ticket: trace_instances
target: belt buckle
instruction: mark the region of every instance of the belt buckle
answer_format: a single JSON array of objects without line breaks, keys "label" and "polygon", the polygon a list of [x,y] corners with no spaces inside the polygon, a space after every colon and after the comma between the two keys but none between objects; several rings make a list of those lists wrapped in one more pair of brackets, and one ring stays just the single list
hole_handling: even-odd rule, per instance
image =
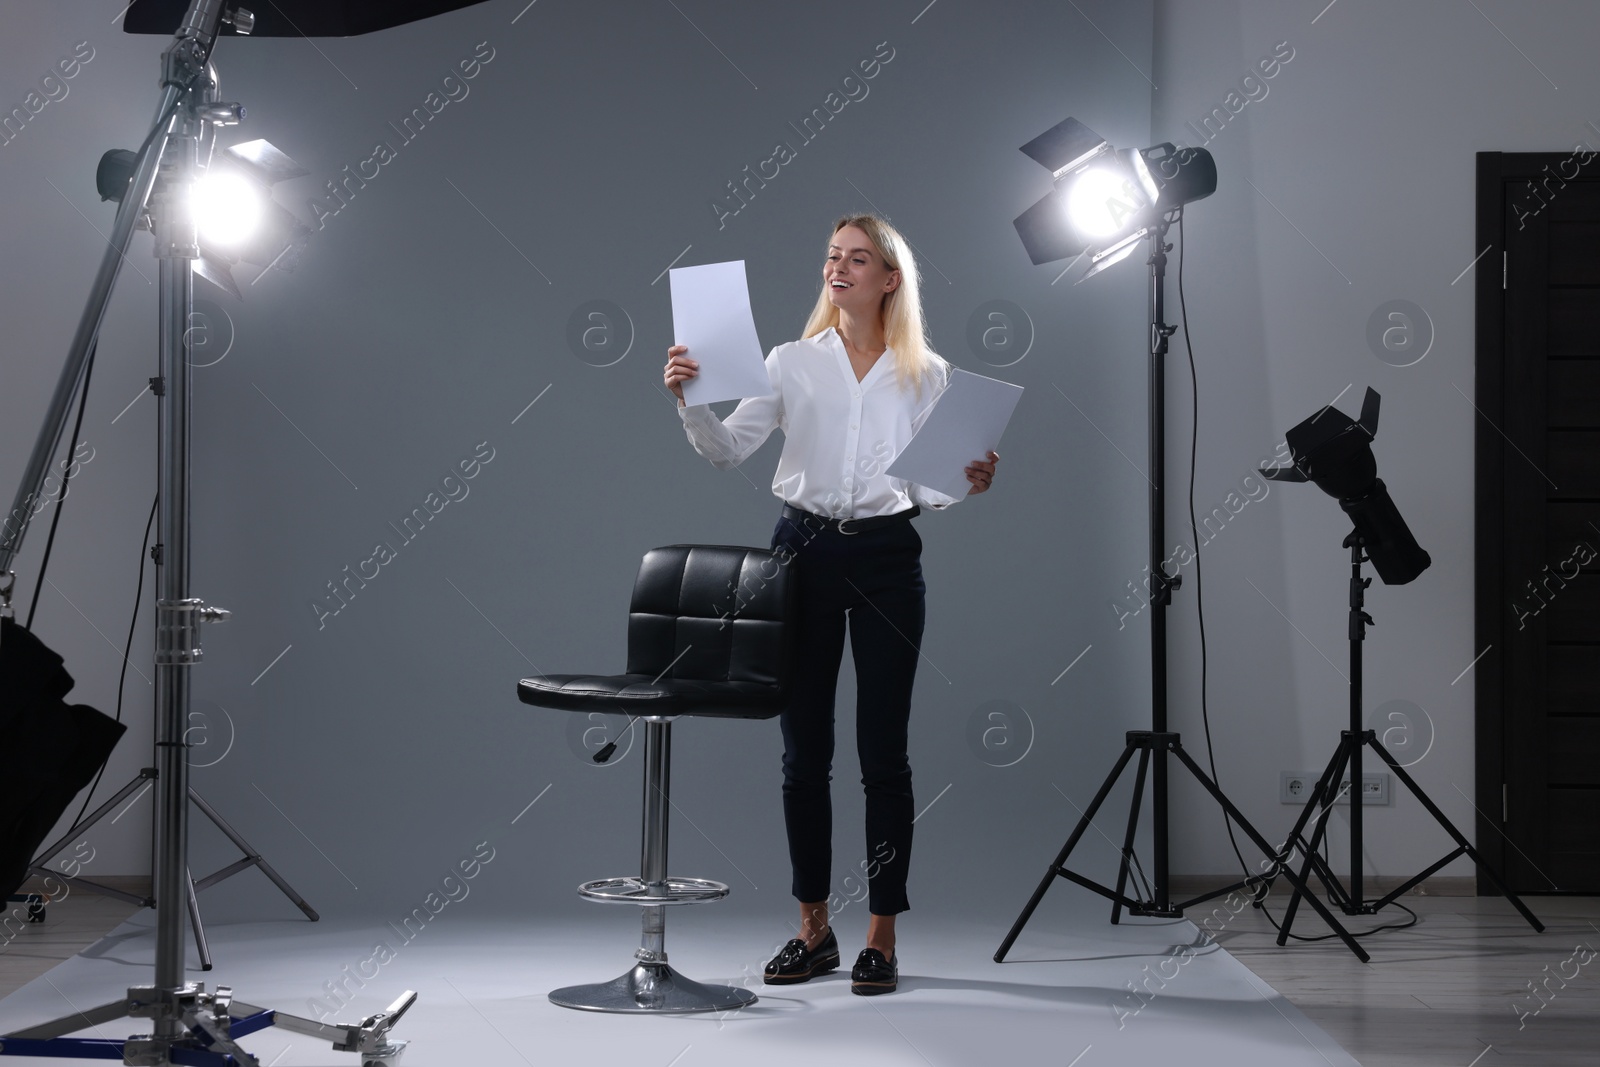
[{"label": "belt buckle", "polygon": [[840,534],[847,535],[852,535],[859,534],[861,530],[848,530],[844,528],[846,523],[856,521],[861,521],[852,517],[844,519],[838,520],[837,529]]}]

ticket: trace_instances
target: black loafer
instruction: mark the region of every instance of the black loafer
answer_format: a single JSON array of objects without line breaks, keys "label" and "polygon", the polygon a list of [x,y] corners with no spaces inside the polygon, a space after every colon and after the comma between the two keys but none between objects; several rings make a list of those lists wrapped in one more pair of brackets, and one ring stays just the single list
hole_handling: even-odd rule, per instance
[{"label": "black loafer", "polygon": [[898,973],[896,953],[887,958],[878,950],[870,947],[862,950],[852,970],[851,992],[861,995],[875,995],[892,992],[897,988]]},{"label": "black loafer", "polygon": [[803,939],[791,939],[765,967],[763,980],[765,984],[790,984],[799,983],[836,970],[841,962],[835,933],[830,929],[814,949],[808,950]]}]

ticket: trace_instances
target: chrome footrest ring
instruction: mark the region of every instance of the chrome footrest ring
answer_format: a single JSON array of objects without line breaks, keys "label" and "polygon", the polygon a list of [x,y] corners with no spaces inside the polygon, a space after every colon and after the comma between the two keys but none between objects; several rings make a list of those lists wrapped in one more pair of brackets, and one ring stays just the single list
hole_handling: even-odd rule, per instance
[{"label": "chrome footrest ring", "polygon": [[670,877],[663,882],[652,885],[637,877],[622,877],[585,882],[578,887],[579,895],[591,901],[614,904],[630,904],[648,907],[712,902],[724,898],[730,891],[726,884],[704,879]]}]

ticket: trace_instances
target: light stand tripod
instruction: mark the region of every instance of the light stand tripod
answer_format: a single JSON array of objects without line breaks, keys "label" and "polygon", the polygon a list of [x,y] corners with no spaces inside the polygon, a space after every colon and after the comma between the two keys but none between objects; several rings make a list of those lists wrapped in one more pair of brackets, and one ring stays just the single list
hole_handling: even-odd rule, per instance
[{"label": "light stand tripod", "polygon": [[[258,867],[310,921],[318,921],[318,914],[221,814],[191,787],[187,793],[194,804],[243,854],[242,858],[197,882],[186,868],[185,875],[185,895],[203,971],[212,969],[212,959],[199,906],[198,892],[253,866]],[[79,876],[71,876],[47,867],[51,860],[81,835],[137,791],[148,789],[160,776],[157,768],[147,766],[93,814],[76,824],[33,859],[28,873],[57,878],[69,884],[143,907],[156,907],[154,895],[141,896]],[[66,411],[62,408],[59,420],[47,420],[34,455],[47,463],[58,442]],[[229,125],[239,121],[228,105],[217,105],[207,119],[214,125]],[[74,386],[67,394],[69,401],[78,381],[75,359],[69,359],[68,372],[63,374],[62,386]],[[20,547],[21,529],[0,550],[8,560]],[[205,609],[200,616],[207,621],[219,621],[229,614],[219,609]],[[161,404],[161,389],[170,376],[164,374],[150,382]],[[25,482],[12,515],[25,514],[21,510],[30,486]],[[159,568],[168,547],[160,541],[152,554]],[[169,528],[170,516],[164,520],[163,531]],[[80,325],[79,342],[87,336]]]},{"label": "light stand tripod", "polygon": [[[1164,283],[1169,245],[1164,242],[1173,217],[1166,214],[1150,226],[1148,463],[1152,702],[1152,729],[1128,731],[1124,750],[993,957],[1001,963],[1055,878],[1064,878],[1113,900],[1112,923],[1119,923],[1123,908],[1132,915],[1177,918],[1192,906],[1265,880],[1265,875],[1250,876],[1227,887],[1180,902],[1172,902],[1169,883],[1168,754],[1173,754],[1280,873],[1302,892],[1305,878],[1287,866],[1290,848],[1274,849],[1182,747],[1180,734],[1167,728],[1166,609],[1182,579],[1164,569],[1165,522],[1164,487],[1165,360],[1174,326],[1164,323]],[[1115,890],[1065,868],[1066,862],[1136,751],[1139,759]],[[1126,896],[1147,772],[1151,775],[1153,877],[1146,896]],[[1306,899],[1350,949],[1364,962],[1370,957],[1314,894]]]},{"label": "light stand tripod", "polygon": [[[1310,796],[1289,837],[1306,858],[1278,934],[1277,944],[1286,944],[1301,899],[1318,900],[1304,888],[1314,872],[1332,900],[1346,915],[1373,915],[1458,857],[1466,854],[1537,932],[1545,928],[1521,900],[1504,885],[1496,873],[1377,738],[1374,730],[1362,728],[1363,648],[1366,627],[1373,621],[1364,610],[1364,593],[1372,578],[1362,577],[1362,564],[1369,560],[1363,551],[1365,541],[1358,531],[1351,531],[1342,544],[1350,549],[1351,572],[1349,594],[1349,728],[1343,731],[1334,754]],[[1363,886],[1363,798],[1361,790],[1363,750],[1369,746],[1457,844],[1455,849],[1381,898],[1371,902],[1365,900]],[[1325,834],[1326,820],[1322,816],[1337,797],[1347,766],[1350,785],[1350,869],[1348,890],[1318,851]],[[1303,836],[1306,826],[1315,816],[1317,825],[1308,842]]]},{"label": "light stand tripod", "polygon": [[[189,799],[243,854],[242,858],[196,882],[187,865],[185,872],[187,908],[203,971],[211,971],[213,963],[198,902],[197,893],[253,866],[259,868],[309,920],[318,921],[319,915],[222,815],[191,786],[188,790]],[[117,793],[34,858],[29,873],[55,878],[74,887],[79,887],[142,907],[156,908],[158,902],[153,895],[144,897],[76,875],[69,875],[47,866],[51,860],[128,798],[159,779],[159,770],[154,767],[145,767]]]},{"label": "light stand tripod", "polygon": [[[155,649],[156,727],[154,891],[157,917],[154,983],[128,989],[126,997],[0,1038],[0,1055],[113,1058],[140,1065],[194,1064],[221,1067],[258,1067],[259,1061],[235,1040],[270,1025],[331,1041],[336,1050],[358,1052],[365,1066],[393,1064],[406,1044],[390,1040],[390,1029],[417,998],[408,990],[387,1009],[356,1024],[327,1024],[236,1001],[226,986],[211,994],[185,978],[185,918],[180,901],[189,899],[188,840],[188,725],[190,668],[200,660],[199,622],[220,620],[226,614],[189,595],[190,545],[190,367],[186,342],[193,301],[193,273],[200,251],[189,199],[207,123],[231,124],[243,116],[240,105],[219,103],[209,57],[223,17],[221,0],[193,0],[172,44],[162,56],[163,97],[154,127],[120,205],[107,249],[18,499],[24,509],[39,491],[133,231],[148,207],[159,265],[159,375],[154,384],[159,406],[159,568]],[[118,1041],[63,1036],[124,1017],[152,1019],[152,1032]],[[0,546],[0,575],[6,574],[21,537],[18,530]],[[250,30],[254,17],[237,10],[228,17],[240,33]]]}]

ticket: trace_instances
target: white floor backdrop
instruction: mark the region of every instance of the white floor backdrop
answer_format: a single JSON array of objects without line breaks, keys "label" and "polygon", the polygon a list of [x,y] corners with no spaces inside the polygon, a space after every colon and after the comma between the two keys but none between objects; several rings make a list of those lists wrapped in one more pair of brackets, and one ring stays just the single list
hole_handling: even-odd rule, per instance
[{"label": "white floor backdrop", "polygon": [[[384,924],[341,920],[221,923],[212,927],[218,969],[195,979],[232,985],[239,999],[293,1013],[349,1021],[382,1009],[405,987],[421,994],[395,1033],[414,1042],[403,1056],[404,1067],[452,1067],[468,1063],[577,1063],[715,1067],[814,1057],[906,1067],[967,1067],[976,1063],[1228,1067],[1247,1062],[1324,1067],[1353,1067],[1355,1062],[1300,1012],[1220,948],[1202,942],[1188,920],[1111,926],[1099,905],[1064,897],[1048,899],[1003,965],[990,959],[1006,927],[949,914],[929,919],[901,943],[901,986],[895,994],[869,998],[850,994],[847,972],[773,990],[759,984],[760,965],[785,934],[768,919],[712,907],[676,909],[669,918],[668,949],[673,966],[694,979],[746,985],[759,995],[756,1004],[732,1013],[646,1018],[580,1012],[552,1006],[545,997],[552,987],[611,979],[631,966],[638,928],[632,908],[584,908],[575,898],[561,916],[514,920],[445,912],[407,944]],[[7,1026],[32,1024],[117,997],[125,986],[148,980],[153,928],[142,916],[0,1004]],[[355,1059],[303,1038],[268,1029],[242,1042],[273,1067],[332,1067]],[[841,945],[852,958],[861,936],[848,913],[840,917]],[[363,965],[383,939],[399,950],[377,968]],[[121,1037],[135,1028],[110,1023],[83,1036]],[[14,1064],[60,1062],[20,1058]]]}]

